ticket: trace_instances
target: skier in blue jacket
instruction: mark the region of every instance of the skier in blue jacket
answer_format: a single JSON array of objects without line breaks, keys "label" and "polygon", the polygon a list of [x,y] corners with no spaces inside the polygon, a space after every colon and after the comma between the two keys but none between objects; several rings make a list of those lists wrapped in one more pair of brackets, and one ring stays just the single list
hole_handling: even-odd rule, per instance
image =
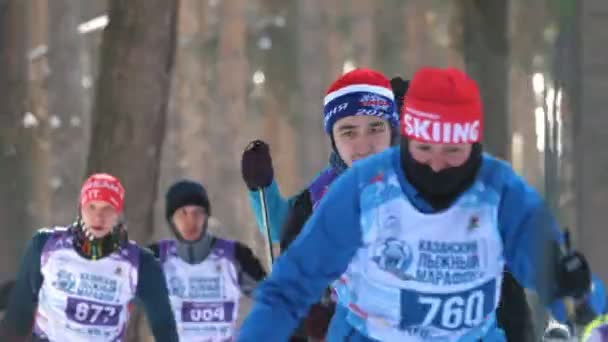
[{"label": "skier in blue jacket", "polygon": [[[329,329],[327,341],[480,341],[504,341],[504,334],[496,326],[495,313],[499,299],[504,266],[508,267],[520,284],[536,290],[546,304],[554,307],[558,318],[564,318],[557,305],[558,299],[568,296],[581,299],[590,289],[590,272],[583,256],[578,253],[561,254],[557,225],[537,194],[507,164],[481,152],[482,120],[481,102],[476,83],[457,70],[425,68],[416,73],[407,94],[401,115],[402,140],[400,145],[356,163],[333,183],[299,236],[276,262],[271,275],[258,289],[255,304],[241,331],[239,341],[259,340],[284,341],[329,283],[333,283],[338,295],[337,309]],[[344,106],[350,99],[338,99],[325,107],[329,114]]]}]

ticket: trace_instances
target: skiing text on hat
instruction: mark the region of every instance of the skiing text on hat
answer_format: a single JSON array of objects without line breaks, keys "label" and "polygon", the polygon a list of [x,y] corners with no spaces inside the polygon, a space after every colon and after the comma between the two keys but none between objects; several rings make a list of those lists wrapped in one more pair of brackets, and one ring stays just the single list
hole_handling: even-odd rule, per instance
[{"label": "skiing text on hat", "polygon": [[413,77],[407,94],[404,99],[401,124],[403,135],[410,139],[425,142],[447,144],[476,143],[481,141],[482,137],[483,120],[481,99],[477,84],[464,73],[456,69],[421,68]]},{"label": "skiing text on hat", "polygon": [[417,111],[415,109],[406,107],[404,112],[403,119],[404,132],[407,137],[414,140],[432,143],[452,144],[467,143],[474,143],[480,141],[480,134],[481,124],[480,120],[466,121],[462,122],[441,120],[441,116],[433,114]]}]

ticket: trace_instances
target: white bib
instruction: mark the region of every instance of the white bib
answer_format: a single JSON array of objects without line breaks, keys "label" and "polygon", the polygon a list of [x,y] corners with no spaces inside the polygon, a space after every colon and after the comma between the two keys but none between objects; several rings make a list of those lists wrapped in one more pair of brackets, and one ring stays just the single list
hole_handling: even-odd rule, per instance
[{"label": "white bib", "polygon": [[180,341],[200,342],[232,341],[236,325],[239,301],[241,294],[238,284],[237,271],[234,262],[234,242],[217,238],[209,255],[202,263],[191,265],[179,258],[176,252],[176,242],[172,240],[166,240],[159,243],[161,263],[164,271],[170,295],[171,303],[177,323]]},{"label": "white bib", "polygon": [[457,341],[464,336],[484,336],[494,318],[494,312],[499,300],[504,264],[502,243],[497,226],[497,194],[478,182],[451,207],[442,212],[433,214],[423,214],[412,205],[403,193],[396,175],[391,171],[362,189],[360,201],[362,210],[361,225],[364,245],[356,254],[347,271],[336,284],[339,302],[350,310],[348,320],[356,328],[372,338],[384,341]]},{"label": "white bib", "polygon": [[135,296],[138,278],[139,250],[135,244],[130,242],[127,247],[104,258],[95,261],[86,259],[77,254],[73,247],[71,234],[64,228],[58,228],[46,243],[43,249],[41,259],[41,272],[44,280],[38,295],[38,303],[34,331],[37,335],[53,342],[74,341],[121,341],[124,335],[129,315],[129,303]]}]

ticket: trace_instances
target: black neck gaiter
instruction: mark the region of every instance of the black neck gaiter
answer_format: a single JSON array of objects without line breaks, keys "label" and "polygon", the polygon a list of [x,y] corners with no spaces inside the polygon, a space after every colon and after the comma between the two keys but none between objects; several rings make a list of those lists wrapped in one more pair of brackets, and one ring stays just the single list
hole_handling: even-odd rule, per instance
[{"label": "black neck gaiter", "polygon": [[474,183],[476,177],[482,161],[482,149],[481,144],[477,143],[473,144],[471,154],[466,162],[462,165],[458,167],[447,168],[438,172],[433,171],[430,166],[418,162],[414,160],[409,152],[408,143],[407,139],[403,138],[401,144],[401,163],[406,177],[424,199],[436,210],[442,210],[447,208],[466,190]]},{"label": "black neck gaiter", "polygon": [[127,232],[122,223],[119,223],[112,231],[102,238],[94,238],[88,231],[82,219],[78,218],[76,222],[69,227],[74,237],[73,241],[74,247],[78,254],[86,259],[95,260],[101,259],[115,252],[126,245],[128,242],[128,237]]}]

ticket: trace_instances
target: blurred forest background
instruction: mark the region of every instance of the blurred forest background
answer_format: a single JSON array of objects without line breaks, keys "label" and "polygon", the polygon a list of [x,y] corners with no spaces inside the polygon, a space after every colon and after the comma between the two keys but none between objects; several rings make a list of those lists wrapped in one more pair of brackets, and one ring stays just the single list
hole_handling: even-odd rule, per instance
[{"label": "blurred forest background", "polygon": [[[102,171],[118,175],[127,189],[126,206],[130,237],[143,244],[168,235],[163,198],[167,185],[184,176],[203,182],[209,190],[214,215],[213,230],[219,235],[246,242],[264,259],[264,237],[257,231],[240,174],[240,154],[250,139],[261,138],[270,143],[277,179],[284,195],[296,193],[327,161],[330,145],[322,129],[322,97],[329,83],[343,72],[359,66],[379,69],[389,77],[400,75],[407,79],[422,65],[463,67],[479,82],[485,106],[485,149],[508,161],[544,195],[563,223],[575,232],[576,245],[588,255],[595,270],[608,282],[605,245],[608,240],[608,154],[604,146],[608,141],[608,0],[595,0],[127,0],[0,0],[0,282],[13,278],[26,241],[38,227],[69,224],[75,217],[79,187],[87,174]],[[140,332],[133,330],[131,340],[141,340]]]}]

